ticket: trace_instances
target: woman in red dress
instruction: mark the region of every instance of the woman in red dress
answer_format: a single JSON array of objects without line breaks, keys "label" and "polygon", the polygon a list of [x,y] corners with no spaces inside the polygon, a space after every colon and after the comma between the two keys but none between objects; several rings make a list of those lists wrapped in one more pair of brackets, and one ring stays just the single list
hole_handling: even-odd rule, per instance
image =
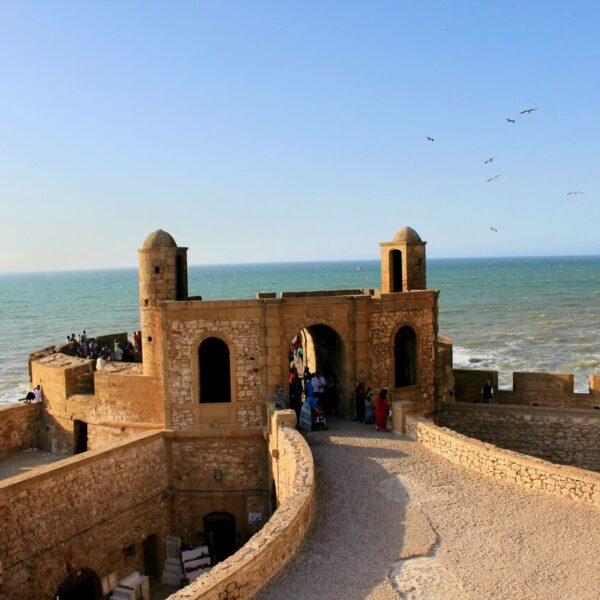
[{"label": "woman in red dress", "polygon": [[387,431],[387,422],[389,407],[389,402],[387,398],[388,390],[382,388],[379,394],[375,400],[375,422],[377,431]]}]

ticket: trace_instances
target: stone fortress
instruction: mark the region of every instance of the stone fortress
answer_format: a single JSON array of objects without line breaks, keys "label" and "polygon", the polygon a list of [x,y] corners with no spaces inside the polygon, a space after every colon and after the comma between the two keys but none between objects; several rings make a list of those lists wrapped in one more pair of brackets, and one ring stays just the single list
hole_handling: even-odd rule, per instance
[{"label": "stone fortress", "polygon": [[[178,247],[172,236],[160,229],[148,236],[139,252],[139,299],[143,362],[110,364],[96,372],[92,361],[71,356],[54,346],[30,354],[30,384],[43,387],[43,403],[0,408],[0,458],[7,464],[19,452],[34,445],[54,454],[75,455],[0,481],[0,599],[106,598],[129,573],[139,570],[157,584],[169,563],[165,545],[175,535],[188,547],[207,539],[218,565],[170,597],[181,600],[249,598],[288,562],[311,524],[316,477],[309,445],[295,428],[295,412],[275,410],[272,398],[277,387],[288,382],[290,340],[300,333],[308,366],[335,375],[340,385],[339,411],[347,419],[354,416],[353,389],[358,380],[390,390],[394,432],[407,434],[440,455],[477,472],[600,508],[600,375],[591,375],[589,394],[574,393],[572,374],[515,373],[512,391],[497,390],[497,372],[452,369],[452,340],[438,336],[438,292],[426,288],[426,245],[412,228],[405,227],[381,247],[381,289],[259,293],[255,300],[209,301],[187,295],[187,248]],[[496,391],[491,405],[477,403],[484,380],[491,379]],[[104,336],[109,341],[124,333]]]}]

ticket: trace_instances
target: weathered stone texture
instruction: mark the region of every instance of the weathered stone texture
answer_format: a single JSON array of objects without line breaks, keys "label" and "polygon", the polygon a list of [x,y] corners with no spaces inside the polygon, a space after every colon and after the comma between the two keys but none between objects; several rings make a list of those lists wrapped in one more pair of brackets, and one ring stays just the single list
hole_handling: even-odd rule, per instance
[{"label": "weathered stone texture", "polygon": [[505,448],[539,457],[557,463],[576,466],[586,469],[600,471],[600,412],[582,409],[550,409],[539,407],[503,406],[481,404],[451,403],[443,405],[438,417],[438,423],[465,435]]},{"label": "weathered stone texture", "polygon": [[41,406],[38,404],[17,404],[0,408],[0,459],[16,451],[39,446],[39,426],[40,410]]},{"label": "weathered stone texture", "polygon": [[[125,445],[119,444],[105,451],[85,453],[37,470],[32,473],[11,478],[0,483],[0,513],[11,518],[3,518],[0,551],[4,577],[0,591],[0,598],[42,600],[53,597],[64,578],[74,569],[90,568],[102,577],[114,571],[121,578],[134,569],[143,569],[141,542],[148,535],[157,533],[162,550],[168,529],[168,509],[162,495],[167,486],[166,456],[162,434],[152,434]],[[134,558],[125,558],[123,548],[132,544],[136,549]]]},{"label": "weathered stone texture", "polygon": [[[259,318],[227,317],[229,312],[225,306],[223,311],[215,315],[212,319],[206,314],[203,318],[175,319],[169,322],[166,348],[167,364],[167,393],[172,410],[171,425],[174,429],[183,429],[192,427],[195,421],[193,407],[199,402],[198,347],[201,341],[211,335],[222,338],[228,344],[231,355],[233,386],[233,402],[256,401],[260,398],[261,386],[259,365],[261,354]],[[204,309],[204,304],[198,303],[200,312]]]},{"label": "weathered stone texture", "polygon": [[500,448],[437,426],[424,417],[410,415],[406,419],[406,431],[408,435],[435,453],[467,469],[532,490],[538,491],[560,497],[568,501],[581,502],[600,508],[600,474],[572,466],[556,465],[547,461]]},{"label": "weathered stone texture", "polygon": [[263,528],[233,555],[187,587],[172,595],[170,600],[244,600],[250,598],[291,559],[302,540],[311,522],[314,503],[314,466],[311,452],[304,438],[294,429],[284,426],[289,420],[288,414],[275,413],[271,437],[270,453],[275,457],[274,470],[278,472],[277,494],[279,507]]},{"label": "weathered stone texture", "polygon": [[[381,300],[383,304],[380,310],[372,310],[369,323],[369,356],[370,376],[369,385],[375,389],[385,387],[391,390],[392,399],[405,399],[415,401],[420,412],[428,412],[433,409],[435,400],[435,377],[437,330],[436,308],[437,304],[437,296],[435,292],[413,292],[407,294],[401,299],[396,295],[388,296]],[[417,357],[418,369],[416,387],[395,389],[394,376],[394,335],[402,326],[409,326],[415,331],[417,338]],[[410,296],[407,302],[406,296]]]}]

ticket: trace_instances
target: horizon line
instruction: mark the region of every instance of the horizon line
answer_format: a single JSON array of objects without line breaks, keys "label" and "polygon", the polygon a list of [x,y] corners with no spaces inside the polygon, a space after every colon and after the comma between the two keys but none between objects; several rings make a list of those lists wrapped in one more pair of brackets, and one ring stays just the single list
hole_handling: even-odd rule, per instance
[{"label": "horizon line", "polygon": [[[348,259],[310,260],[254,261],[202,263],[188,264],[188,268],[193,267],[216,267],[239,266],[245,265],[249,266],[272,265],[305,264],[379,262],[380,258],[352,258]],[[531,259],[584,258],[600,258],[600,254],[556,254],[541,255],[533,254],[531,255],[476,256],[439,256],[427,257],[426,260],[440,261],[449,260],[479,260],[502,259],[514,259],[527,258]],[[67,273],[101,271],[130,270],[137,270],[139,265],[129,265],[125,266],[106,266],[34,269],[23,271],[0,271],[0,276],[57,273]]]}]

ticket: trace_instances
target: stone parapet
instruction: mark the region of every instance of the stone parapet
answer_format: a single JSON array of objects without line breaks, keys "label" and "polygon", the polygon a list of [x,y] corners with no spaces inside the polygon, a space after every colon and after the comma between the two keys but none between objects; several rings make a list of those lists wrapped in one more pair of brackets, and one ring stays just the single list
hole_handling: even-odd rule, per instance
[{"label": "stone parapet", "polygon": [[498,371],[472,369],[454,369],[455,385],[455,399],[459,402],[481,402],[481,388],[486,380],[490,380],[494,389],[494,403],[500,404],[576,408],[600,408],[600,376],[592,374],[589,379],[589,392],[585,393],[574,392],[574,375],[563,373],[529,372],[516,372],[512,374],[513,385],[511,390],[498,390]]},{"label": "stone parapet", "polygon": [[312,517],[315,491],[313,458],[306,441],[290,424],[296,421],[292,411],[275,412],[272,419],[276,426],[270,436],[270,451],[277,468],[277,496],[280,503],[276,511],[263,528],[233,555],[185,588],[170,596],[170,600],[241,600],[250,598],[270,580],[291,559],[309,527]]},{"label": "stone parapet", "polygon": [[600,411],[587,409],[578,409],[462,403],[457,402],[442,405],[436,420],[439,425],[450,428],[464,435],[508,449],[542,458],[554,462],[600,471]]},{"label": "stone parapet", "polygon": [[0,459],[5,457],[19,450],[23,450],[33,446],[39,446],[39,428],[40,404],[16,404],[0,408]]},{"label": "stone parapet", "polygon": [[440,456],[468,470],[527,489],[559,497],[567,501],[582,503],[600,508],[600,474],[571,466],[558,465],[509,450],[502,449],[490,444],[470,438],[445,428],[439,427],[424,417],[409,415],[406,419],[406,432],[408,436]]}]

